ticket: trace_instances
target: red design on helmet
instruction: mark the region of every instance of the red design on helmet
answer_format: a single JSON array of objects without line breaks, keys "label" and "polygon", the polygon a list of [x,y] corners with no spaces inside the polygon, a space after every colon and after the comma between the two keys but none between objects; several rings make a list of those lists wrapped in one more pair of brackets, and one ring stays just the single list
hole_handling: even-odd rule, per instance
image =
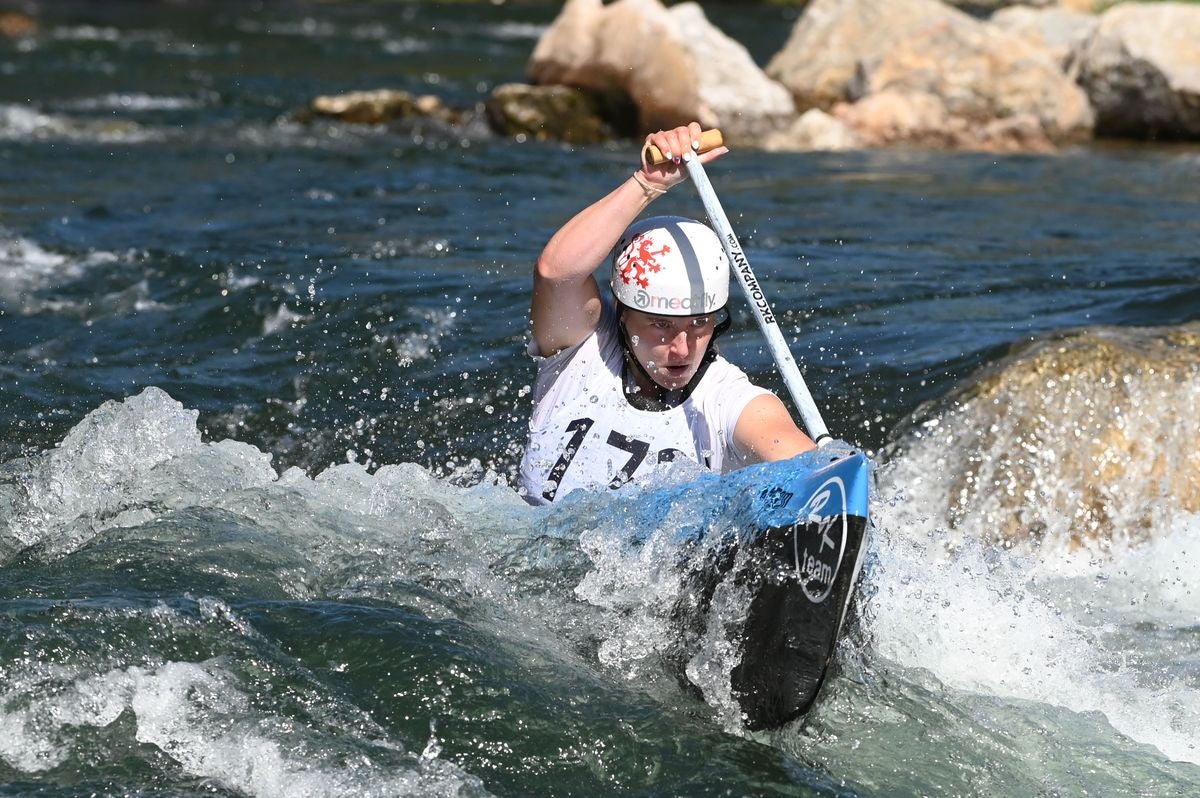
[{"label": "red design on helmet", "polygon": [[661,267],[658,258],[671,252],[671,247],[665,244],[658,250],[651,250],[653,242],[650,236],[643,234],[635,237],[630,244],[618,258],[618,266],[620,270],[620,277],[625,284],[635,283],[638,287],[645,288],[649,286],[648,274],[660,272]]}]

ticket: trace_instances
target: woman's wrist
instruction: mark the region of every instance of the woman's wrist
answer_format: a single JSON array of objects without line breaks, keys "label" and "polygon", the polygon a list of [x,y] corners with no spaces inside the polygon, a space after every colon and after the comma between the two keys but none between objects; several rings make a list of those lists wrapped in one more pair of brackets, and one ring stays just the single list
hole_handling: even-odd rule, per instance
[{"label": "woman's wrist", "polygon": [[653,200],[667,193],[668,188],[652,183],[644,177],[639,171],[635,171],[632,176],[633,180],[638,184],[647,200]]}]

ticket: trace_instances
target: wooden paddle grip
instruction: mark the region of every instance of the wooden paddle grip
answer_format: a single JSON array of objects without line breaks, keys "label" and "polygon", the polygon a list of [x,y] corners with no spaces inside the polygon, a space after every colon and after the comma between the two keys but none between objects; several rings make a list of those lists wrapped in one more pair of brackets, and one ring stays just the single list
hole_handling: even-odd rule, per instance
[{"label": "wooden paddle grip", "polygon": [[[722,133],[719,129],[714,128],[709,130],[703,131],[700,138],[700,145],[698,152],[703,153],[724,145]],[[650,162],[655,165],[664,164],[667,160],[659,149],[652,144],[647,147],[647,156]]]}]

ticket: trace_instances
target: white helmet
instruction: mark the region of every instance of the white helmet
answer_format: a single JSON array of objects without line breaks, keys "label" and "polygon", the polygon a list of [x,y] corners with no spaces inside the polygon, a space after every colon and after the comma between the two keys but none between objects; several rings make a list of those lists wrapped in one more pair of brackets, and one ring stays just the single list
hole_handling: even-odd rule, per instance
[{"label": "white helmet", "polygon": [[660,216],[637,221],[625,231],[613,250],[610,284],[616,301],[628,308],[657,315],[676,316],[700,315],[716,311],[727,305],[729,286],[729,264],[720,240],[714,231],[705,225],[682,217]]}]

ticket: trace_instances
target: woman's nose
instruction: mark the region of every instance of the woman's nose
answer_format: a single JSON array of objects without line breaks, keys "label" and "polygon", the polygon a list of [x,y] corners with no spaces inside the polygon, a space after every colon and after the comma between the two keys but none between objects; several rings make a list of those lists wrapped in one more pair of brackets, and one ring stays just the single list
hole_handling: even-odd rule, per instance
[{"label": "woman's nose", "polygon": [[685,329],[677,332],[668,340],[668,344],[671,351],[686,355],[689,349],[690,340]]}]

